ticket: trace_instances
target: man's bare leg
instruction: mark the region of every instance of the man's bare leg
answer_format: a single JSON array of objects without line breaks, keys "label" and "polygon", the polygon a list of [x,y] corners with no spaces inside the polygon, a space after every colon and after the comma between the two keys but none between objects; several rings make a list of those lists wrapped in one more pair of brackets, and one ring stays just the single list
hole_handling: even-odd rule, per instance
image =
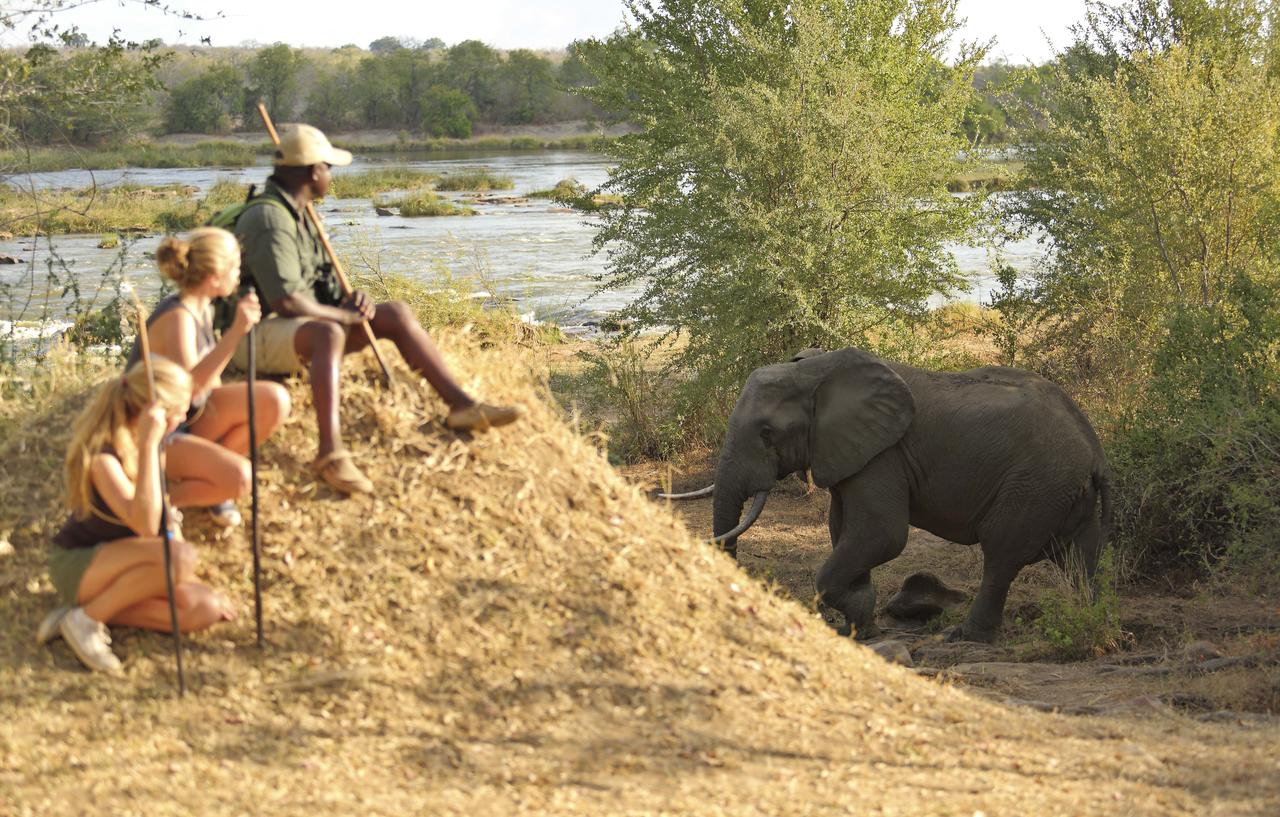
[{"label": "man's bare leg", "polygon": [[339,408],[341,363],[347,341],[345,327],[331,321],[315,320],[303,324],[294,335],[294,347],[300,358],[308,363],[319,436],[319,455],[323,457],[343,447],[341,436]]},{"label": "man's bare leg", "polygon": [[[452,409],[465,408],[476,403],[455,380],[431,338],[418,322],[411,309],[402,300],[377,304],[374,318],[369,322],[376,338],[392,340],[408,365],[415,371],[421,374]],[[348,332],[346,349],[348,353],[362,349],[369,344],[365,332]]]}]

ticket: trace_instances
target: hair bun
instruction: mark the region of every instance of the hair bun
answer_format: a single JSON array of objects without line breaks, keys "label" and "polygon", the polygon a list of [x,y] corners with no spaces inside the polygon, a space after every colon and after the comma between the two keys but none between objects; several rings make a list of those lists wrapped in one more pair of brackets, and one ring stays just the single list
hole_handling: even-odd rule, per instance
[{"label": "hair bun", "polygon": [[156,262],[163,273],[168,277],[178,282],[184,277],[188,269],[191,246],[188,242],[174,236],[169,236],[162,240],[156,252]]}]

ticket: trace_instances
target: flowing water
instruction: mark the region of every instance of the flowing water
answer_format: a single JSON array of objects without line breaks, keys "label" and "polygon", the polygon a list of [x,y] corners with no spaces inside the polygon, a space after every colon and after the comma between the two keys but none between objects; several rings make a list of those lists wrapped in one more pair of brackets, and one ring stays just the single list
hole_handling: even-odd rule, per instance
[{"label": "flowing water", "polygon": [[[515,190],[495,192],[493,203],[468,203],[480,213],[472,217],[407,218],[377,215],[368,199],[330,199],[320,208],[338,252],[354,270],[371,266],[436,285],[445,277],[464,282],[480,298],[509,300],[527,320],[556,322],[569,332],[591,332],[603,318],[635,297],[634,289],[596,293],[596,279],[604,270],[604,256],[592,254],[593,225],[581,215],[546,200],[519,199],[522,194],[551,187],[569,176],[591,187],[607,178],[607,159],[591,152],[538,152],[510,154],[435,155],[419,160],[402,158],[384,162],[361,158],[338,174],[386,167],[405,167],[442,175],[479,167],[513,178]],[[156,292],[160,282],[150,255],[158,240],[150,236],[128,242],[124,249],[99,249],[100,236],[83,235],[0,241],[0,254],[18,257],[23,263],[0,267],[0,282],[22,296],[17,305],[30,304],[18,314],[12,295],[0,304],[0,334],[6,334],[8,320],[18,318],[25,334],[44,311],[60,318],[72,296],[62,292],[68,281],[80,282],[83,297],[90,295],[113,265],[145,295]],[[79,170],[40,173],[14,181],[39,187],[80,188],[128,183],[147,186],[181,184],[203,192],[222,179],[261,184],[270,170],[265,166],[233,169],[130,169],[88,172]],[[963,300],[984,300],[991,288],[989,251],[979,246],[954,245],[949,248],[973,283]],[[1003,247],[1002,258],[1019,270],[1028,268],[1040,255],[1034,239]],[[46,332],[66,325],[56,321]]]}]

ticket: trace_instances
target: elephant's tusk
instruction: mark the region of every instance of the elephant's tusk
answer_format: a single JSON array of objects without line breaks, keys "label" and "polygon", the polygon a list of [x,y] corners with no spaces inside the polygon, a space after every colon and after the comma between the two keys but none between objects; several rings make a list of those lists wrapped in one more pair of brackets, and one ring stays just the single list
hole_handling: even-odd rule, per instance
[{"label": "elephant's tusk", "polygon": [[757,493],[753,504],[749,510],[746,519],[736,527],[727,533],[715,537],[711,540],[711,544],[721,544],[725,541],[739,536],[752,526],[759,516],[763,508],[768,495],[768,490]]},{"label": "elephant's tusk", "polygon": [[713,483],[703,488],[692,492],[675,494],[665,493],[659,493],[657,498],[671,500],[685,500],[702,498],[714,494],[715,484]]}]

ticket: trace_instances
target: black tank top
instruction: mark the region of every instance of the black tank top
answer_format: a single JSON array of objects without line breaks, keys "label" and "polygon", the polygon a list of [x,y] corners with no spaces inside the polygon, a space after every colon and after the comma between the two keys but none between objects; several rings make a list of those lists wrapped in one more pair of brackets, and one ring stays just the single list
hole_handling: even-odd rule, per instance
[{"label": "black tank top", "polygon": [[[53,539],[53,545],[66,549],[89,548],[103,543],[136,536],[133,529],[123,524],[108,507],[96,488],[91,488],[91,513],[84,519],[79,519],[72,513]],[[109,446],[102,451],[116,457],[116,451]]]},{"label": "black tank top", "polygon": [[[161,300],[146,322],[149,329],[160,316],[179,308],[191,315],[196,325],[196,352],[198,358],[202,358],[216,346],[217,340],[213,329],[211,315],[207,314],[203,316],[198,315],[180,300],[179,294],[174,293]],[[193,395],[187,418],[187,423],[192,422],[202,409],[208,397],[208,392]],[[141,350],[140,343],[136,338],[126,364],[126,371],[141,360]]]}]

